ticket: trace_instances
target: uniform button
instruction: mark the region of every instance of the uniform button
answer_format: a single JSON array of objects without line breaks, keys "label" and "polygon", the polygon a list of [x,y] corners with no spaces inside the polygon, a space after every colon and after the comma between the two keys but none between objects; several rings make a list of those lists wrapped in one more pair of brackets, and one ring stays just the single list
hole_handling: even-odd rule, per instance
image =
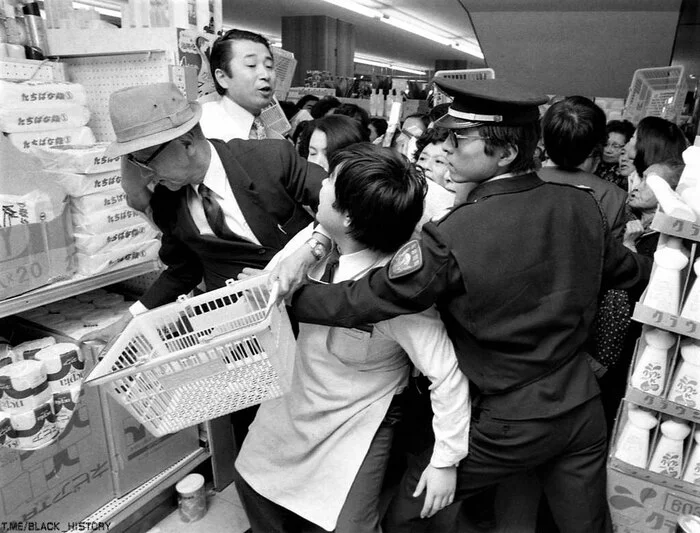
[{"label": "uniform button", "polygon": [[266,250],[263,248],[262,248],[258,250],[258,254],[260,255],[264,255],[266,254]]}]

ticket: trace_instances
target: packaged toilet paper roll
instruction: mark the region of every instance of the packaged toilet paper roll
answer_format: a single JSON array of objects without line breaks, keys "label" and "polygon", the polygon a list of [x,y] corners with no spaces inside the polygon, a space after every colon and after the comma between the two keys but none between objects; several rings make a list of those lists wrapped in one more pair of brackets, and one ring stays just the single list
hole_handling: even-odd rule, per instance
[{"label": "packaged toilet paper roll", "polygon": [[29,410],[10,414],[11,425],[14,431],[14,435],[16,439],[18,448],[28,450],[41,448],[53,442],[58,436],[58,429],[55,423],[55,417],[53,413],[52,400],[50,397],[49,400]]},{"label": "packaged toilet paper roll", "polygon": [[43,131],[20,133],[13,133],[7,134],[7,138],[21,151],[28,152],[37,147],[46,147],[76,144],[95,144],[95,137],[91,129],[87,126],[83,126],[76,128],[69,128],[51,131]]},{"label": "packaged toilet paper roll", "polygon": [[[96,193],[100,193],[116,191],[119,192],[123,191],[121,184],[122,179],[121,174],[121,167],[115,168],[117,169],[104,171],[94,174],[59,171],[54,171],[55,180],[62,185],[70,197],[79,197]],[[57,150],[50,150],[50,153],[57,152]]]},{"label": "packaged toilet paper roll", "polygon": [[47,375],[43,363],[32,360],[22,360],[0,368],[0,410],[10,414],[30,410],[52,399],[48,387]]},{"label": "packaged toilet paper roll", "polygon": [[14,347],[13,350],[19,360],[32,359],[34,355],[40,350],[57,343],[54,337],[45,337],[39,339],[27,341],[19,344]]},{"label": "packaged toilet paper roll", "polygon": [[81,387],[81,382],[73,385],[64,391],[53,394],[53,410],[55,417],[55,423],[61,433],[68,425],[77,406],[80,395]]},{"label": "packaged toilet paper roll", "polygon": [[72,343],[58,343],[41,350],[35,354],[35,360],[42,363],[45,369],[49,388],[52,394],[64,392],[77,383],[81,383],[82,378],[85,365],[81,352],[78,346]]},{"label": "packaged toilet paper roll", "polygon": [[120,294],[114,293],[107,293],[107,294],[93,301],[93,303],[97,309],[110,309],[119,304],[124,302],[124,296]]}]

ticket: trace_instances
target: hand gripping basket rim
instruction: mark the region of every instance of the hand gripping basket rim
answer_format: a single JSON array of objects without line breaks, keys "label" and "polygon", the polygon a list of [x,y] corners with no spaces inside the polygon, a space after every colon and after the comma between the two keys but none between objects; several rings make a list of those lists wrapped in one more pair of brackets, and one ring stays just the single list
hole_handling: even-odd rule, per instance
[{"label": "hand gripping basket rim", "polygon": [[280,396],[288,389],[291,378],[295,343],[290,324],[283,305],[267,306],[270,293],[267,287],[268,274],[236,282],[229,280],[225,287],[190,298],[182,296],[177,301],[135,317],[120,336],[104,349],[102,359],[86,379],[86,383],[105,387],[108,393],[154,435],[159,436]]}]

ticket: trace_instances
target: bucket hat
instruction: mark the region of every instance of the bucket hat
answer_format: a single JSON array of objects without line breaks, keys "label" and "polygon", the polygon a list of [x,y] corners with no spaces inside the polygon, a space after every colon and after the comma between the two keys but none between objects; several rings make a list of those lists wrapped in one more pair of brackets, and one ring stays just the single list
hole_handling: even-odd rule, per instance
[{"label": "bucket hat", "polygon": [[202,112],[200,104],[188,101],[173,82],[161,83],[124,88],[110,94],[109,107],[110,117],[117,140],[109,145],[104,153],[106,157],[116,157],[159,145],[176,138],[188,131],[199,122]]}]

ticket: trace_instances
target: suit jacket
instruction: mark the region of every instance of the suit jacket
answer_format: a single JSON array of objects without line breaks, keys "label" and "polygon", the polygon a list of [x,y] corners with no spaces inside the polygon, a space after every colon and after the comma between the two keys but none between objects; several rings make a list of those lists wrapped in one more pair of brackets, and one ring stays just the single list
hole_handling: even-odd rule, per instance
[{"label": "suit jacket", "polygon": [[314,219],[305,209],[305,204],[316,212],[321,182],[327,175],[319,166],[308,163],[297,154],[290,142],[278,140],[251,141],[235,139],[226,143],[216,140],[211,140],[221,159],[235,197],[247,222],[262,245],[243,239],[225,240],[212,235],[200,235],[187,206],[188,185],[177,191],[171,191],[162,186],[157,186],[151,199],[154,220],[162,232],[161,259],[168,267],[141,298],[141,302],[149,309],[175,300],[179,295],[188,293],[204,279],[208,290],[222,287],[227,279],[235,278],[244,267],[263,268],[291,237]]},{"label": "suit jacket", "polygon": [[627,193],[618,186],[595,175],[579,170],[564,170],[557,167],[544,167],[537,172],[538,176],[544,181],[589,187],[598,201],[605,216],[608,228],[613,236],[621,242],[624,236],[627,221],[634,219],[627,205]]}]

